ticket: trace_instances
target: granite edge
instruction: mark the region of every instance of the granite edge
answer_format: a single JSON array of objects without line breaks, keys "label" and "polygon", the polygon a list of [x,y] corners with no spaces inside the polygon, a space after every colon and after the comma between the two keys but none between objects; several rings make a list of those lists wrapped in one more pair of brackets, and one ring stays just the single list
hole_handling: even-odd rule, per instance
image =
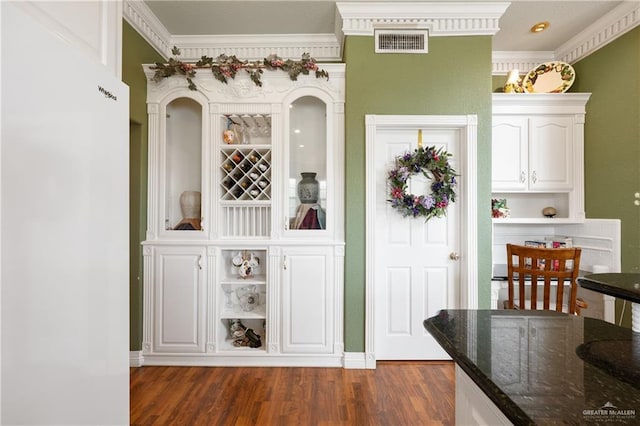
[{"label": "granite edge", "polygon": [[478,369],[473,361],[459,352],[457,350],[442,333],[433,322],[435,321],[436,317],[423,320],[423,326],[435,339],[442,347],[473,381],[491,400],[510,421],[518,425],[535,425],[535,422],[507,395]]}]

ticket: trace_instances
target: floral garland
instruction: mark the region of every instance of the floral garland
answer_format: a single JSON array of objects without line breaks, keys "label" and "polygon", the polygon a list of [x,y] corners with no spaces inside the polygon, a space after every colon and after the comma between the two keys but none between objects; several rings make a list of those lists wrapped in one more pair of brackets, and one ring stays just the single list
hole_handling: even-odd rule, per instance
[{"label": "floral garland", "polygon": [[[434,217],[442,217],[446,215],[446,210],[449,204],[455,202],[456,195],[455,190],[457,175],[449,163],[450,154],[444,150],[431,147],[424,148],[420,147],[412,155],[409,151],[396,159],[396,167],[389,172],[388,181],[390,188],[390,202],[392,207],[396,209],[404,216],[423,217],[427,220]],[[426,195],[416,195],[407,193],[407,182],[411,175],[419,173],[432,180],[431,189],[433,193]]]},{"label": "floral garland", "polygon": [[[234,79],[239,70],[243,70],[248,73],[252,81],[258,86],[262,86],[261,76],[265,70],[281,70],[287,72],[291,80],[295,81],[300,74],[308,75],[312,70],[317,78],[329,78],[328,72],[318,68],[315,59],[305,52],[299,62],[289,59],[285,60],[274,54],[270,55],[261,61],[241,61],[235,55],[229,56],[222,54],[215,58],[204,56],[195,63],[187,63],[171,57],[168,63],[157,63],[151,69],[155,70],[152,80],[157,82],[177,74],[185,76],[190,90],[197,90],[196,84],[192,81],[196,74],[196,69],[210,68],[215,78],[224,83],[228,83],[228,78]],[[172,54],[179,56],[181,52],[177,47],[173,47]]]}]

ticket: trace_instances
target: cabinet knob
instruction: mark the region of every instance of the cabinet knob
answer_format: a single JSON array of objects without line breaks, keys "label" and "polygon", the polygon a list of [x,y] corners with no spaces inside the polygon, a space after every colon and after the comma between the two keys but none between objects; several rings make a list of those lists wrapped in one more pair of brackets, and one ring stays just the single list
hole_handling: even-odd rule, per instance
[{"label": "cabinet knob", "polygon": [[455,252],[451,252],[449,256],[451,260],[452,260],[456,261],[460,259],[460,255],[459,254]]},{"label": "cabinet knob", "polygon": [[532,176],[532,182],[535,184],[537,180],[537,176],[535,171],[533,171]]},{"label": "cabinet knob", "polygon": [[524,183],[526,178],[526,175],[524,171],[521,172],[520,181],[522,183]]}]

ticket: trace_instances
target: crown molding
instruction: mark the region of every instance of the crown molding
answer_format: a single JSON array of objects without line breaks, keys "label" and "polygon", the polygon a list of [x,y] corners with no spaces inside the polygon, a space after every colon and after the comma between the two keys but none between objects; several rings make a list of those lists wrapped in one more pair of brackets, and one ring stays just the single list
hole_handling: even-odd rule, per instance
[{"label": "crown molding", "polygon": [[625,1],[620,5],[607,14],[606,14],[560,47],[555,52],[555,57],[559,60],[569,63],[574,63],[594,52],[631,30],[640,25],[640,2],[636,1]]},{"label": "crown molding", "polygon": [[142,0],[124,0],[123,17],[156,51],[166,59],[170,57],[172,48],[171,39],[171,35],[166,28],[149,8]]},{"label": "crown molding", "polygon": [[492,54],[492,75],[507,75],[512,70],[518,70],[526,72],[541,63],[551,61],[555,59],[553,51],[494,51]]},{"label": "crown molding", "polygon": [[545,51],[518,52],[514,51],[497,51],[492,54],[492,75],[506,75],[510,69],[517,69],[526,72],[541,63],[554,60],[566,62],[572,64],[582,59],[640,25],[640,2],[634,1],[626,1],[605,15],[576,35],[553,52]]},{"label": "crown molding", "polygon": [[301,57],[303,53],[308,53],[318,61],[341,61],[341,50],[335,34],[264,34],[262,35],[216,35],[202,36],[178,35],[171,37],[172,44],[180,48],[182,60],[197,60],[203,56],[216,57],[221,54],[234,55],[245,60],[254,60],[261,59],[275,53],[280,57],[291,58]]},{"label": "crown molding", "polygon": [[499,29],[499,19],[510,4],[506,2],[351,2],[336,2],[338,17],[335,22],[341,21],[340,35],[373,36],[375,27],[380,24],[389,27],[404,28],[408,26],[429,29],[429,36],[451,36],[494,35]]},{"label": "crown molding", "polygon": [[180,48],[182,60],[194,61],[199,59],[203,56],[216,57],[223,53],[248,60],[260,59],[274,53],[282,57],[289,57],[294,58],[301,57],[303,53],[308,53],[315,59],[319,61],[341,61],[341,47],[335,34],[237,35],[207,35],[203,36],[185,35],[172,35],[143,1],[139,0],[125,0],[123,16],[148,43],[166,59],[174,55],[171,52],[173,46]]}]

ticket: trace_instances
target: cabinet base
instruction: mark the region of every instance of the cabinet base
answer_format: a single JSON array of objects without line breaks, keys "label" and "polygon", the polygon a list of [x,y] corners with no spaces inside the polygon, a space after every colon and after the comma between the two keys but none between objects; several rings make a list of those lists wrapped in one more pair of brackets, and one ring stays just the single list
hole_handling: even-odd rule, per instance
[{"label": "cabinet base", "polygon": [[244,366],[257,367],[343,367],[343,354],[320,355],[282,354],[275,355],[257,354],[246,354],[223,355],[181,354],[177,355],[171,354],[150,354],[142,355],[139,366],[217,366],[240,367]]}]

